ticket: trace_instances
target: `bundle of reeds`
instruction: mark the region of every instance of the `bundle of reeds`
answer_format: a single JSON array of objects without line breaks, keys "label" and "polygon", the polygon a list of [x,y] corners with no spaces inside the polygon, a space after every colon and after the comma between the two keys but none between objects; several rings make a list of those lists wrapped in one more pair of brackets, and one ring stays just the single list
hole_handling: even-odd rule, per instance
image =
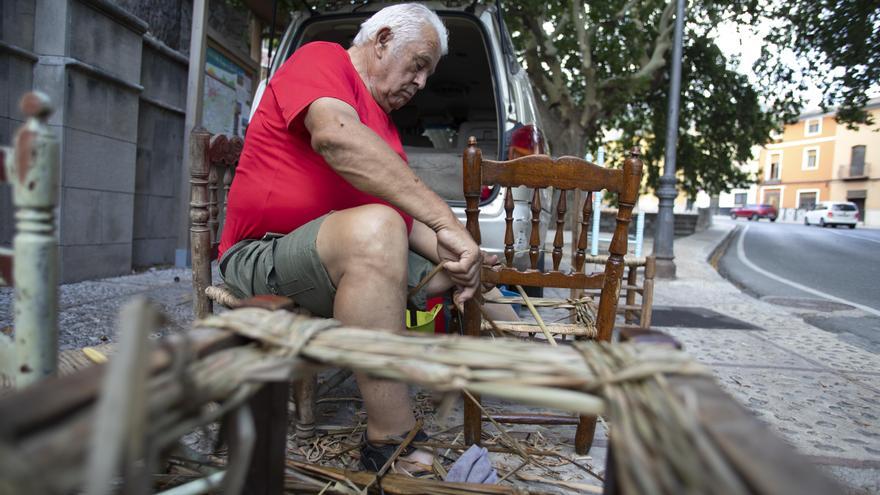
[{"label": "bundle of reeds", "polygon": [[[12,487],[39,486],[41,493],[68,493],[83,485],[83,459],[101,460],[100,446],[110,437],[100,435],[107,421],[126,421],[116,429],[126,434],[114,439],[114,452],[126,452],[121,441],[141,445],[148,460],[183,434],[235,410],[260,388],[260,382],[298,378],[317,365],[347,368],[379,377],[417,384],[441,392],[470,392],[578,414],[603,414],[610,426],[609,438],[616,464],[608,474],[620,493],[658,494],[701,493],[779,493],[779,479],[805,493],[817,493],[831,485],[811,472],[804,472],[791,451],[778,442],[764,442],[760,451],[750,442],[731,441],[759,428],[753,418],[718,391],[705,369],[680,351],[664,347],[584,342],[552,348],[544,344],[502,339],[491,340],[460,337],[430,337],[342,327],[333,320],[313,319],[286,312],[244,308],[197,322],[193,331],[162,341],[152,353],[145,337],[152,329],[140,328],[140,336],[127,343],[124,334],[120,352],[110,362],[102,395],[94,382],[102,376],[88,370],[0,399],[0,416],[4,416],[0,440],[1,476]],[[459,493],[439,487],[408,486],[419,481],[395,482],[401,493]],[[739,430],[732,436],[712,425],[719,412],[738,421]],[[103,404],[140,404],[137,423]],[[775,468],[788,470],[777,478],[749,456],[780,459]],[[299,465],[298,472],[329,484],[340,473],[324,470],[319,475]],[[707,422],[706,403],[715,400],[714,414]],[[143,322],[144,312],[133,311],[126,318]],[[120,462],[112,451],[105,461],[112,467]],[[93,432],[95,452],[86,455]],[[471,493],[506,493],[489,488]]]}]

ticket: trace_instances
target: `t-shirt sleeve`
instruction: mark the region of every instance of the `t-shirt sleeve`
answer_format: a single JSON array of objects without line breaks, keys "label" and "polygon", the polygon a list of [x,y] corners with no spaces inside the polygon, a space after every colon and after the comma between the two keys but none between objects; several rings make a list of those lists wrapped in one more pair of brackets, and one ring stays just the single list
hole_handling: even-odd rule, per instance
[{"label": "t-shirt sleeve", "polygon": [[356,86],[357,81],[353,79],[353,69],[347,53],[342,47],[333,43],[318,42],[305,45],[296,51],[272,79],[269,85],[286,123],[289,129],[305,108],[321,97],[332,97],[347,103],[357,109]]}]

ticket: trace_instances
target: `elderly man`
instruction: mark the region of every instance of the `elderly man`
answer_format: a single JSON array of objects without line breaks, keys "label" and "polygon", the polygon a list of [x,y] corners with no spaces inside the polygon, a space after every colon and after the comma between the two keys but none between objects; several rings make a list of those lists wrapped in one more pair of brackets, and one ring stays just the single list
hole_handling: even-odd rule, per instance
[{"label": "elderly man", "polygon": [[[227,285],[240,296],[271,293],[288,296],[316,315],[335,318],[350,326],[403,331],[407,288],[416,284],[439,262],[445,270],[428,285],[427,292],[438,292],[456,285],[455,299],[458,304],[474,296],[478,288],[481,251],[445,203],[409,169],[396,127],[388,114],[404,106],[424,85],[447,48],[447,31],[438,17],[425,6],[401,3],[381,10],[363,23],[350,49],[323,42],[310,43],[298,49],[271,79],[251,123],[229,197],[227,217],[221,241],[221,271]],[[366,468],[377,470],[395,448],[373,443],[399,437],[412,429],[415,421],[406,385],[359,375],[357,379],[368,417],[362,460]],[[429,464],[432,458],[428,452],[416,451],[403,458],[413,464]]]}]

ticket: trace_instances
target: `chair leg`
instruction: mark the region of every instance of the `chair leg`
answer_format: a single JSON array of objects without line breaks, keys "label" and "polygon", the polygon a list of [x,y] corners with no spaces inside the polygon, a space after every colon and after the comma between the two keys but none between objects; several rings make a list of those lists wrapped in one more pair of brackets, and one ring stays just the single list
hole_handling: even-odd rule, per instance
[{"label": "chair leg", "polygon": [[645,329],[650,328],[652,315],[653,297],[654,281],[656,269],[656,259],[653,255],[647,258],[645,268],[645,275],[642,298],[642,311],[640,323],[640,327]]},{"label": "chair leg", "polygon": [[597,421],[597,416],[588,416],[584,415],[579,418],[580,420],[576,431],[575,440],[575,452],[579,455],[586,455],[589,451],[593,443]]},{"label": "chair leg", "polygon": [[313,374],[293,382],[293,392],[296,409],[296,420],[295,435],[298,441],[308,440],[314,437],[316,433],[315,413],[316,401],[315,394],[317,386],[317,376]]},{"label": "chair leg", "polygon": [[[465,442],[467,445],[480,444],[481,442],[482,413],[480,409],[467,395],[463,395],[464,405],[463,411],[464,421],[464,432]],[[477,401],[481,400],[480,396],[476,394],[472,394]]]},{"label": "chair leg", "polygon": [[282,493],[284,486],[285,462],[288,416],[289,382],[272,382],[265,385],[250,401],[256,433],[256,437],[251,458],[242,493],[261,495],[268,495]]}]

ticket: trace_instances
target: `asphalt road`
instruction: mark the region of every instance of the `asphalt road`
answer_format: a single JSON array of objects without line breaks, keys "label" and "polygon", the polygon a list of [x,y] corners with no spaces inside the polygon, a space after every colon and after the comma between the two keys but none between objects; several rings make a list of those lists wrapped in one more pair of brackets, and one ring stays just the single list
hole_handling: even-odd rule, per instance
[{"label": "asphalt road", "polygon": [[754,222],[739,220],[736,224],[742,228],[733,238],[718,264],[720,273],[749,293],[772,303],[805,310],[805,320],[823,329],[853,336],[854,343],[880,353],[880,230],[873,229],[825,228],[795,224],[771,223],[765,220]]}]

